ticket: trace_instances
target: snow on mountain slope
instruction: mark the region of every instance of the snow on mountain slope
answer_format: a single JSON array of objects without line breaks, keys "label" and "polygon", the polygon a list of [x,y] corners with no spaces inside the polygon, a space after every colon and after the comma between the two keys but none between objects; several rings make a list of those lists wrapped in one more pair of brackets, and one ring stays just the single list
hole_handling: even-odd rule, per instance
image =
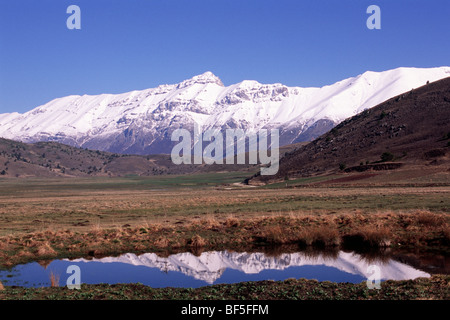
[{"label": "snow on mountain slope", "polygon": [[434,81],[450,76],[450,66],[426,69],[412,68],[400,68],[382,72],[369,72],[320,88],[287,87],[281,84],[261,84],[256,81],[247,80],[225,87],[219,78],[209,71],[177,84],[160,86],[156,88],[119,94],[104,94],[93,96],[71,96],[55,99],[24,114],[14,113],[0,115],[0,136],[6,138],[24,142],[55,141],[75,146],[114,152],[143,154],[160,153],[170,153],[174,143],[170,141],[171,131],[180,128],[193,129],[194,123],[201,125],[203,129],[216,128],[241,128],[250,132],[265,128],[280,128],[281,145],[310,140],[327,131],[343,120],[394,96]]},{"label": "snow on mountain slope", "polygon": [[268,269],[277,270],[283,270],[290,267],[322,265],[335,268],[344,272],[361,276],[367,279],[371,274],[368,269],[369,265],[376,264],[380,269],[381,280],[399,280],[414,279],[420,277],[431,277],[428,273],[421,271],[402,263],[393,260],[387,261],[373,261],[369,263],[358,254],[340,251],[337,257],[328,257],[320,255],[312,257],[301,253],[282,254],[276,257],[268,256],[263,253],[245,253],[222,251],[204,252],[199,257],[191,253],[181,253],[172,255],[166,258],[160,257],[154,253],[146,253],[138,256],[131,253],[125,254],[118,257],[110,257],[90,260],[82,259],[70,260],[74,262],[86,262],[93,261],[105,263],[123,263],[169,271],[176,271],[211,284],[220,278],[225,269],[233,269],[249,274],[256,274]]}]

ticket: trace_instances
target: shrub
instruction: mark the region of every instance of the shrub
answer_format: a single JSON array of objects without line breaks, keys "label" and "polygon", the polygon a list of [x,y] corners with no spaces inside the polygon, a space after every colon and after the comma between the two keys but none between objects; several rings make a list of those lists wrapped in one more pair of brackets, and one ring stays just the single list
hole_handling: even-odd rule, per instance
[{"label": "shrub", "polygon": [[206,245],[207,243],[200,235],[196,234],[190,239],[189,244],[191,247],[196,248],[200,248]]},{"label": "shrub", "polygon": [[415,217],[418,224],[429,226],[437,226],[441,225],[445,222],[443,218],[439,215],[431,212],[419,212]]},{"label": "shrub", "polygon": [[235,217],[229,216],[231,217],[227,217],[227,219],[225,221],[225,226],[229,228],[230,227],[238,227],[239,225],[239,220]]},{"label": "shrub", "polygon": [[359,246],[380,247],[385,247],[390,246],[390,239],[391,234],[388,228],[384,227],[379,228],[375,228],[372,226],[362,226],[357,229],[352,231],[348,234],[344,236],[344,240],[347,245]]},{"label": "shrub", "polygon": [[330,132],[335,136],[338,134],[338,130],[335,126],[334,128],[332,128]]},{"label": "shrub", "polygon": [[265,242],[271,244],[284,244],[288,243],[293,239],[289,239],[289,238],[286,232],[281,226],[277,225],[273,225],[271,226],[267,226],[262,229],[259,233],[259,238],[260,238]]},{"label": "shrub", "polygon": [[381,156],[381,158],[380,156],[382,162],[391,161],[394,159],[394,155],[392,153],[388,152],[384,152]]},{"label": "shrub", "polygon": [[338,246],[340,243],[340,236],[335,226],[322,226],[314,228],[311,232],[312,244],[315,244],[321,246]]}]

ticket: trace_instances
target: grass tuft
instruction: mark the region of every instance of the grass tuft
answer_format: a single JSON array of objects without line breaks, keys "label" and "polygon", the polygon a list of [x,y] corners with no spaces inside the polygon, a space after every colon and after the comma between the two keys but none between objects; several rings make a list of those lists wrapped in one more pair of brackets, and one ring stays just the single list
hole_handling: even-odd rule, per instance
[{"label": "grass tuft", "polygon": [[227,228],[236,227],[240,226],[239,225],[239,219],[233,216],[228,216],[230,217],[227,217],[224,223]]},{"label": "grass tuft", "polygon": [[157,239],[154,243],[154,245],[158,248],[167,248],[169,245],[169,240],[165,237],[161,237]]},{"label": "grass tuft", "polygon": [[444,221],[443,217],[440,215],[427,211],[421,211],[416,215],[416,219],[417,223],[425,226],[429,226],[431,227],[441,225]]},{"label": "grass tuft", "polygon": [[56,255],[56,251],[52,248],[48,242],[44,242],[44,243],[37,246],[37,252],[36,250],[37,255],[41,257],[44,256],[54,256]]},{"label": "grass tuft", "polygon": [[200,236],[200,235],[197,234],[193,236],[188,243],[189,243],[189,247],[190,246],[193,248],[200,248],[204,247],[207,243],[205,239]]},{"label": "grass tuft", "polygon": [[50,277],[51,287],[59,287],[59,284],[60,276],[56,274],[52,271],[50,273]]},{"label": "grass tuft", "polygon": [[375,247],[386,247],[390,245],[390,232],[389,228],[385,227],[376,227],[372,225],[365,226],[359,226],[356,230],[351,232],[344,236],[344,242],[350,245],[362,246]]}]

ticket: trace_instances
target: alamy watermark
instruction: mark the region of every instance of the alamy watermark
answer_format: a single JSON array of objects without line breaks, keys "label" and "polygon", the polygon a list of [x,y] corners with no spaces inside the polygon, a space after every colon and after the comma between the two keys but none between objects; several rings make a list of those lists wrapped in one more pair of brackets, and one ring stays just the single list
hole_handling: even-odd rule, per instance
[{"label": "alamy watermark", "polygon": [[66,21],[66,25],[69,30],[71,30],[75,29],[80,30],[81,28],[81,10],[79,6],[75,5],[71,5],[67,8],[66,12],[67,14],[71,14],[67,19]]},{"label": "alamy watermark", "polygon": [[79,266],[75,265],[69,265],[66,271],[67,274],[71,274],[68,278],[66,282],[68,289],[77,289],[77,290],[81,289],[81,270]]},{"label": "alamy watermark", "polygon": [[[171,136],[171,141],[180,142],[173,147],[171,154],[171,159],[174,164],[225,164],[246,164],[246,158],[248,158],[248,164],[262,164],[261,175],[274,175],[278,172],[279,166],[279,129],[270,129],[270,143],[269,141],[269,129],[261,129],[257,132],[246,132],[242,129],[225,129],[225,137],[222,130],[218,129],[208,129],[203,133],[200,126],[194,125],[193,136],[188,129],[178,129],[174,130]],[[208,143],[204,148],[204,142]]]},{"label": "alamy watermark", "polygon": [[372,15],[367,18],[366,25],[369,30],[372,30],[377,29],[377,30],[381,29],[381,10],[379,6],[375,5],[371,5],[367,8],[366,13]]},{"label": "alamy watermark", "polygon": [[375,265],[370,265],[369,267],[368,265],[367,271],[370,275],[367,280],[366,282],[368,289],[381,289],[380,280],[381,282],[381,270],[379,266]]},{"label": "alamy watermark", "polygon": [[[73,29],[80,30],[81,28],[81,10],[79,6],[75,5],[71,5],[67,7],[66,13],[71,15],[66,19],[66,25],[69,30],[75,30]],[[375,5],[371,5],[367,8],[366,13],[371,15],[367,18],[366,24],[367,28],[371,30],[377,29],[381,29],[381,10],[379,6]]]}]

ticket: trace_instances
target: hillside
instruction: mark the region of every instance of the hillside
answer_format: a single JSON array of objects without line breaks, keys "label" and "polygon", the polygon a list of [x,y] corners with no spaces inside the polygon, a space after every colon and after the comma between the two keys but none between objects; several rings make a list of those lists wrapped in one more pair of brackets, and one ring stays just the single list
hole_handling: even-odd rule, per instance
[{"label": "hillside", "polygon": [[132,175],[147,176],[167,174],[178,174],[249,170],[254,173],[259,167],[249,165],[181,165],[177,166],[172,163],[170,155],[151,155],[147,156],[127,155],[77,148],[54,142],[42,142],[30,144],[0,138],[0,177],[72,177],[119,176]]},{"label": "hillside", "polygon": [[306,145],[286,154],[280,161],[280,168],[276,176],[261,176],[257,174],[249,180],[250,184],[267,183],[302,177],[338,173],[373,171],[380,172],[384,170],[403,168],[439,168],[443,171],[449,170],[450,124],[450,78],[446,78],[410,91],[390,99],[373,108],[364,111],[344,121],[331,130]]}]

